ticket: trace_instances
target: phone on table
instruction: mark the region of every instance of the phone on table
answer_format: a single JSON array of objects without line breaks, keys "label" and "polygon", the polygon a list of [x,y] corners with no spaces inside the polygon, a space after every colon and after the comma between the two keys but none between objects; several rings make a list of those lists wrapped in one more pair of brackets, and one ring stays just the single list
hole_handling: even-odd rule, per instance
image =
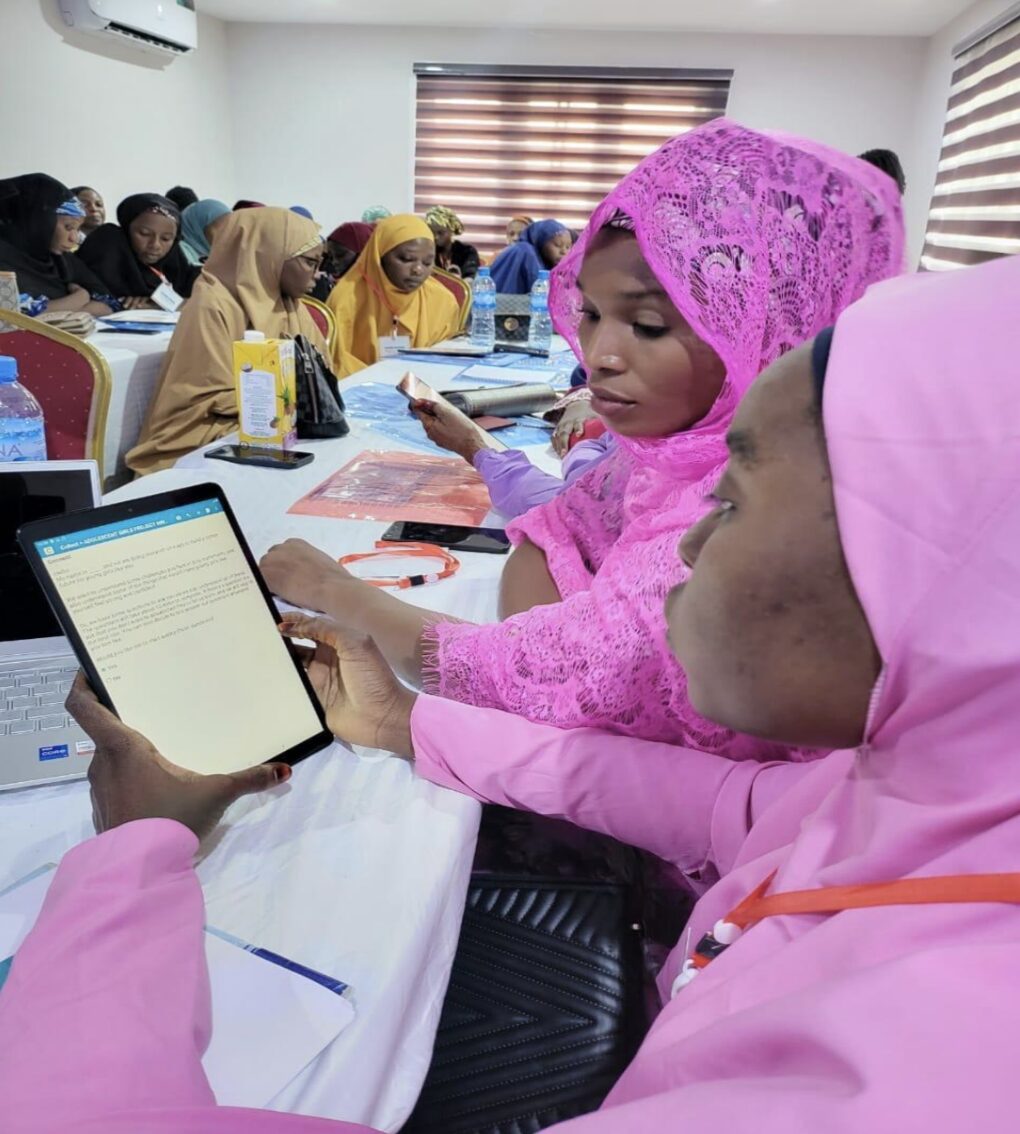
[{"label": "phone on table", "polygon": [[289,451],[266,447],[246,446],[230,444],[205,452],[206,458],[253,466],[284,469],[295,469],[308,464],[315,458],[312,452]]},{"label": "phone on table", "polygon": [[496,528],[486,528],[405,521],[398,521],[390,526],[381,538],[388,542],[418,542],[431,543],[455,551],[506,554],[511,546],[511,542],[503,530]]}]

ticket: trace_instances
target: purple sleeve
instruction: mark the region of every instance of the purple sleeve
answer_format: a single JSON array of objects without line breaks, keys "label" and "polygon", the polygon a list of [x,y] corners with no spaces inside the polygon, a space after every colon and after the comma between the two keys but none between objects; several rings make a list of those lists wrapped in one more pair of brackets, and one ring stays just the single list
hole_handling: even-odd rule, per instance
[{"label": "purple sleeve", "polygon": [[543,472],[532,464],[527,456],[520,450],[506,450],[501,452],[485,449],[475,455],[473,463],[488,487],[493,507],[499,513],[509,518],[520,516],[531,509],[552,499],[565,488],[565,481],[559,477]]},{"label": "purple sleeve", "polygon": [[[426,779],[478,799],[565,820],[656,854],[693,877],[708,881],[728,871],[759,811],[759,801],[767,805],[785,785],[796,783],[810,772],[812,765],[737,761],[665,743],[643,741],[588,728],[563,730],[492,709],[483,709],[423,695],[416,702],[411,722],[417,772]],[[768,779],[772,789],[764,793],[758,785]]]}]

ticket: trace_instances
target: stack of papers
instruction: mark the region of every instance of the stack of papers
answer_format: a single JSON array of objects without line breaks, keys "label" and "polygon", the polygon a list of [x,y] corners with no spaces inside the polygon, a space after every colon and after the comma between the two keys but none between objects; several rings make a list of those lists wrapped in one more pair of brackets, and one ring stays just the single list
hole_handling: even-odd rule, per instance
[{"label": "stack of papers", "polygon": [[[205,948],[210,977],[213,1025],[211,1042],[201,1062],[220,1106],[263,1108],[342,1032],[354,1018],[353,1006],[342,993],[343,983],[305,975],[280,957],[275,963],[209,927],[205,934]],[[0,894],[0,988],[8,974],[11,960],[37,919],[56,868],[49,864]]]}]

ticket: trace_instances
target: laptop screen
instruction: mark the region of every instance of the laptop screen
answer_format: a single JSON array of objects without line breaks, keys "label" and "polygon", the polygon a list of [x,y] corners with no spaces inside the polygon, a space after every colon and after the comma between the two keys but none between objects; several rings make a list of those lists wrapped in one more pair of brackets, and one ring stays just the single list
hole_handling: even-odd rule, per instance
[{"label": "laptop screen", "polygon": [[44,469],[18,470],[15,465],[0,466],[0,618],[0,642],[11,642],[62,636],[62,631],[53,615],[48,602],[17,546],[16,532],[26,522],[94,506],[92,473],[88,467],[62,468],[58,465]]}]

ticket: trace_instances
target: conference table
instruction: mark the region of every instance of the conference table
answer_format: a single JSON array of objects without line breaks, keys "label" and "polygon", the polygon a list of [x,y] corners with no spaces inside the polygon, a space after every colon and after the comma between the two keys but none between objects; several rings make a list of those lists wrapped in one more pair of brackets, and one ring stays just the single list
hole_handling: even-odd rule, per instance
[{"label": "conference table", "polygon": [[137,442],[155,391],[172,334],[168,329],[152,334],[115,332],[99,329],[85,340],[105,358],[110,371],[112,383],[104,440],[104,460],[100,475],[101,483],[111,488],[130,480],[131,474],[126,464],[126,455]]},{"label": "conference table", "polygon": [[[299,764],[287,786],[234,804],[197,865],[211,925],[350,984],[356,1019],[269,1104],[275,1109],[360,1122],[391,1132],[399,1129],[412,1109],[427,1071],[458,937],[481,809],[473,800],[418,779],[411,765],[386,753],[337,744]],[[316,455],[313,463],[293,471],[245,467],[190,454],[172,468],[128,484],[108,495],[110,501],[141,497],[187,485],[212,482],[222,485],[256,557],[286,537],[302,537],[336,556],[371,549],[387,524],[287,514],[295,501],[364,450],[414,450],[414,446],[371,429],[352,415],[350,435],[336,440],[299,443]],[[0,795],[0,890],[92,835],[88,786],[81,781]],[[501,556],[463,553],[457,574],[434,585],[396,592],[406,601],[475,621],[494,620]],[[439,390],[478,384],[460,375],[468,364],[394,360],[378,363],[342,385],[353,400],[357,386],[393,386],[409,368]],[[559,467],[547,444],[529,449],[529,457],[549,472]],[[230,645],[195,678],[214,682],[217,668],[230,665]],[[505,376],[533,382],[533,371]]]}]

